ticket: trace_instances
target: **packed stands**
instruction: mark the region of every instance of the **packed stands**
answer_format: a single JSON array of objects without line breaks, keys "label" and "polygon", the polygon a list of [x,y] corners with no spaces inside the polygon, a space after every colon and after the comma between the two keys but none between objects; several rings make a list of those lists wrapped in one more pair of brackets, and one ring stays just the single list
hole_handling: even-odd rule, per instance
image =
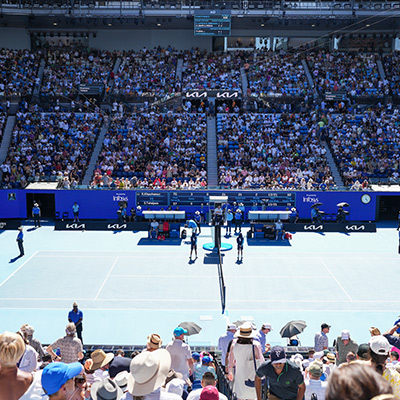
[{"label": "packed stands", "polygon": [[42,54],[40,51],[32,52],[24,50],[0,49],[0,96],[24,96],[32,93],[36,83],[37,75]]},{"label": "packed stands", "polygon": [[397,51],[390,54],[383,56],[383,65],[385,70],[385,74],[386,78],[389,83],[392,95],[396,96],[400,96],[400,75],[398,69],[399,64],[400,60],[400,53]]},{"label": "packed stands", "polygon": [[1,167],[3,171],[2,188],[12,188],[25,187],[27,183],[41,181],[58,181],[59,187],[68,188],[75,187],[82,179],[87,166],[95,143],[101,128],[103,118],[101,114],[85,114],[63,113],[57,114],[35,113],[18,113],[7,158]]},{"label": "packed stands", "polygon": [[296,115],[246,114],[244,115],[218,115],[217,125],[218,135],[218,158],[220,185],[227,188],[248,188],[306,190],[321,189],[325,190],[335,186],[325,155],[326,151],[319,141],[320,131],[315,119],[308,115]]},{"label": "packed stands", "polygon": [[207,131],[205,115],[175,114],[170,113],[163,115],[152,111],[134,114],[117,114],[111,117],[110,127],[104,140],[103,148],[100,153],[92,187],[141,188],[161,188],[184,189],[206,187],[206,143]]}]

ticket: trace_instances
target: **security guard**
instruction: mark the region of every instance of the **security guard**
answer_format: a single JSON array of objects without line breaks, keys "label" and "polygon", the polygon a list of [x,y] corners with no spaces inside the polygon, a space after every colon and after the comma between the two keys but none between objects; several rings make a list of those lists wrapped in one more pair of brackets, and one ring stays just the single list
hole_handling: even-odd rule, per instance
[{"label": "security guard", "polygon": [[33,207],[32,210],[32,216],[34,220],[35,227],[41,227],[40,223],[41,211],[39,206],[38,203],[35,202]]},{"label": "security guard", "polygon": [[18,246],[20,252],[19,257],[23,257],[24,255],[23,238],[24,234],[23,233],[23,227],[21,226],[18,228],[19,232],[16,239]]}]

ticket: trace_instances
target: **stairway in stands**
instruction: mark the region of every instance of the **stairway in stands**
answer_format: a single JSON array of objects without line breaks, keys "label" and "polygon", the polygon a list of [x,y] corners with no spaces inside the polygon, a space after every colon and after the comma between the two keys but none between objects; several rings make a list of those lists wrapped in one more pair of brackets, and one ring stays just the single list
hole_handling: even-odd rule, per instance
[{"label": "stairway in stands", "polygon": [[377,61],[377,65],[380,77],[383,82],[386,78],[384,69],[383,64],[381,59],[378,59]]},{"label": "stairway in stands", "polygon": [[43,77],[44,71],[46,65],[46,61],[43,57],[40,61],[40,64],[38,73],[37,78],[39,78],[40,85],[35,85],[35,87],[33,92],[33,96],[37,98],[39,97],[40,90]]},{"label": "stairway in stands", "polygon": [[180,58],[177,62],[176,75],[176,80],[181,81],[182,81],[183,62],[183,59]]},{"label": "stairway in stands", "polygon": [[[2,165],[5,160],[6,159],[11,140],[12,136],[12,134],[16,119],[16,116],[8,116],[1,144],[0,151],[0,165]],[[1,169],[0,172],[0,181],[1,183],[3,173]]]},{"label": "stairway in stands", "polygon": [[208,116],[207,119],[207,176],[208,188],[216,188],[218,185],[218,174],[217,151],[217,147],[216,124],[216,120],[214,116]]},{"label": "stairway in stands", "polygon": [[334,179],[335,183],[338,187],[343,187],[345,186],[335,162],[333,156],[329,147],[327,143],[326,142],[322,142],[323,145],[326,150],[326,157]]},{"label": "stairway in stands", "polygon": [[107,116],[106,116],[103,122],[103,124],[99,135],[97,139],[95,147],[92,154],[91,159],[82,182],[82,185],[90,185],[92,178],[93,177],[99,154],[102,148],[103,142],[109,126],[109,120]]},{"label": "stairway in stands", "polygon": [[241,76],[242,88],[243,98],[247,98],[248,81],[247,76],[245,72],[245,68],[243,67],[241,67]]},{"label": "stairway in stands", "polygon": [[311,88],[314,88],[314,84],[313,79],[311,74],[307,63],[305,59],[304,58],[301,62],[303,66],[307,79],[308,83]]}]

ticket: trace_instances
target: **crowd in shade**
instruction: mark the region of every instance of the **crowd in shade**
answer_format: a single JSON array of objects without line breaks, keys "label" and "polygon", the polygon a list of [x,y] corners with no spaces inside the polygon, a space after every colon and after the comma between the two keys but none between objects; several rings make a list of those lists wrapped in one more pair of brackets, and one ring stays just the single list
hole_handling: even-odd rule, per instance
[{"label": "crowd in shade", "polygon": [[244,64],[246,57],[246,52],[218,53],[209,53],[204,50],[197,49],[184,52],[182,75],[182,89],[185,90],[241,90],[241,68]]},{"label": "crowd in shade", "polygon": [[78,93],[80,84],[104,84],[106,90],[113,76],[113,68],[118,53],[114,53],[92,49],[86,50],[54,49],[47,52],[46,66],[44,72],[40,90],[41,95],[50,98],[75,99]]},{"label": "crowd in shade", "polygon": [[[400,337],[400,319],[394,325],[383,334],[375,326],[369,329],[370,338],[367,343],[358,344],[349,331],[345,329],[330,343],[329,335],[331,326],[326,323],[321,324],[321,329],[315,334],[313,346],[308,347],[308,352],[296,353],[300,345],[299,336],[301,330],[297,322],[297,334],[293,336],[293,327],[286,323],[284,336],[288,336],[287,346],[269,344],[268,334],[273,330],[271,323],[263,323],[259,329],[251,322],[238,321],[238,325],[228,324],[226,332],[218,338],[218,352],[201,351],[193,352],[185,337],[193,333],[180,326],[174,328],[172,340],[164,345],[160,335],[156,333],[149,334],[138,349],[127,354],[121,349],[111,352],[106,352],[100,348],[86,353],[83,348],[82,336],[77,337],[77,326],[71,321],[66,326],[64,335],[55,340],[46,348],[36,336],[34,327],[24,323],[16,333],[5,332],[0,335],[0,396],[9,400],[131,400],[139,398],[146,400],[221,400],[236,399],[263,400],[263,387],[268,380],[268,399],[273,400],[397,400],[400,395]],[[83,313],[78,310],[78,325],[82,323]],[[292,356],[286,355],[290,349]]]},{"label": "crowd in shade", "polygon": [[203,188],[207,186],[206,167],[206,154],[207,132],[206,119],[204,115],[191,115],[187,113],[175,114],[171,113],[161,114],[152,111],[143,113],[127,114],[116,114],[111,117],[110,126],[104,140],[103,146],[98,159],[98,163],[92,183],[92,187],[129,188],[153,188],[190,189]]},{"label": "crowd in shade", "polygon": [[354,97],[361,96],[376,96],[383,97],[383,95],[388,94],[388,82],[381,79],[378,69],[377,62],[378,56],[375,54],[332,52],[321,51],[314,53],[306,53],[307,60],[314,82],[315,87],[319,93],[323,94],[327,91],[344,91],[350,96]]},{"label": "crowd in shade", "polygon": [[334,188],[335,184],[325,155],[326,150],[320,141],[321,129],[316,113],[298,115],[292,114],[261,114],[221,115],[217,116],[218,138],[218,160],[220,185],[227,188],[282,189],[292,190],[297,189],[306,190],[320,189],[324,190]]},{"label": "crowd in shade", "polygon": [[4,130],[6,126],[7,117],[6,113],[0,111],[0,143],[1,143],[4,132]]},{"label": "crowd in shade", "polygon": [[365,112],[360,116],[344,115],[328,116],[327,124],[332,152],[340,169],[346,185],[355,190],[368,189],[370,180],[373,178],[380,179],[384,178],[393,183],[399,182],[400,146],[400,116],[397,109],[393,113],[389,113],[384,109],[378,109]]},{"label": "crowd in shade", "polygon": [[17,116],[7,157],[1,167],[3,174],[2,186],[8,188],[25,187],[27,183],[42,181],[57,181],[61,188],[73,188],[80,182],[83,177],[90,159],[98,134],[101,128],[103,118],[101,114],[87,113],[83,114],[65,113],[18,113]]},{"label": "crowd in shade", "polygon": [[313,90],[308,83],[304,68],[301,62],[301,57],[299,53],[290,53],[283,51],[278,52],[264,51],[255,52],[249,61],[248,85],[252,95],[263,96],[275,95],[292,96],[303,96],[312,94]]},{"label": "crowd in shade", "polygon": [[35,86],[39,68],[40,61],[42,54],[40,51],[32,52],[28,50],[22,50],[4,49],[4,48],[0,50],[0,68],[1,72],[0,77],[0,96],[24,96],[32,93],[33,89]]},{"label": "crowd in shade", "polygon": [[163,99],[167,96],[181,91],[180,83],[176,76],[177,59],[179,54],[175,49],[170,47],[166,49],[157,48],[150,50],[145,48],[140,51],[133,51],[123,52],[120,57],[121,61],[118,71],[115,76],[115,82],[113,92],[116,96],[122,96],[127,99],[134,97],[139,97],[144,96],[149,97],[153,100]]},{"label": "crowd in shade", "polygon": [[383,55],[382,59],[382,63],[384,68],[386,79],[390,86],[391,94],[395,96],[400,96],[400,74],[398,68],[400,61],[400,54],[397,50],[395,52],[388,54]]}]

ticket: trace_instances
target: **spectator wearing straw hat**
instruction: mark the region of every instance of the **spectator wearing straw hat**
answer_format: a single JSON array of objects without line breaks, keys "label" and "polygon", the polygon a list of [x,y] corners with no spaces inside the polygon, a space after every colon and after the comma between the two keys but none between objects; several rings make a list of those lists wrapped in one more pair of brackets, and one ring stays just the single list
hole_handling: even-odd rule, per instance
[{"label": "spectator wearing straw hat", "polygon": [[176,394],[161,389],[166,379],[171,366],[171,355],[166,349],[160,349],[153,352],[143,352],[136,356],[131,362],[130,369],[130,373],[128,377],[127,393],[122,396],[122,400],[131,400],[135,397],[142,396],[147,400],[182,400],[182,398]]},{"label": "spectator wearing straw hat", "polygon": [[266,335],[270,332],[272,331],[272,325],[268,322],[263,324],[254,339],[259,341],[261,346],[261,349],[263,354],[269,351],[270,349],[270,345],[266,343]]},{"label": "spectator wearing straw hat", "polygon": [[[254,399],[256,395],[254,385],[249,387],[248,382],[250,381],[254,382],[255,373],[259,364],[264,360],[260,344],[257,340],[253,340],[257,333],[250,322],[244,322],[235,334],[235,339],[232,343],[229,354],[229,363],[228,367],[230,380],[234,380],[233,386],[233,390],[237,395],[238,399]],[[233,376],[233,369],[235,366],[235,376]]]},{"label": "spectator wearing straw hat", "polygon": [[257,400],[261,400],[261,386],[262,378],[265,377],[268,379],[270,388],[269,400],[276,400],[280,399],[291,400],[302,400],[305,392],[305,386],[303,376],[296,364],[286,359],[286,356],[284,348],[280,346],[274,346],[271,350],[271,359],[261,365],[257,370],[255,381]]},{"label": "spectator wearing straw hat", "polygon": [[162,341],[160,335],[156,334],[152,333],[154,334],[149,335],[147,339],[146,349],[142,350],[145,351],[154,351],[159,349],[162,345]]},{"label": "spectator wearing straw hat", "polygon": [[350,332],[347,330],[343,330],[340,335],[336,340],[335,346],[336,350],[337,360],[337,365],[339,365],[345,362],[346,362],[346,357],[349,352],[354,352],[352,353],[356,354],[358,349],[358,345],[355,341],[350,338]]},{"label": "spectator wearing straw hat", "polygon": [[226,361],[227,350],[230,343],[234,338],[234,335],[237,329],[236,325],[230,323],[227,327],[227,332],[224,334],[220,336],[218,343],[218,348],[221,352],[221,364],[224,369],[225,369],[225,373],[228,373],[227,368],[227,359]]},{"label": "spectator wearing straw hat", "polygon": [[316,333],[314,339],[314,348],[316,352],[318,352],[328,348],[329,344],[329,341],[327,335],[329,332],[331,326],[326,323],[322,323],[324,324],[321,324],[321,331]]},{"label": "spectator wearing straw hat", "polygon": [[183,375],[183,379],[186,380],[188,377],[193,367],[192,353],[189,345],[184,342],[184,335],[187,334],[187,331],[181,327],[177,327],[173,332],[174,336],[174,340],[166,345],[166,350],[171,354],[171,368]]},{"label": "spectator wearing straw hat", "polygon": [[311,400],[313,394],[315,394],[318,400],[325,400],[325,393],[327,385],[327,381],[321,381],[320,379],[323,374],[323,363],[318,361],[313,361],[308,368],[308,373],[309,379],[305,381],[305,385],[306,389],[304,397],[304,400]]},{"label": "spectator wearing straw hat", "polygon": [[91,355],[91,359],[93,360],[93,364],[91,368],[92,371],[95,371],[95,377],[103,379],[107,377],[114,378],[119,372],[124,371],[129,371],[131,359],[125,357],[119,356],[115,357],[114,353],[105,353],[103,350],[99,349],[94,351]]},{"label": "spectator wearing straw hat", "polygon": [[[69,323],[66,327],[65,331],[67,336],[58,339],[53,343],[47,347],[47,351],[51,356],[54,361],[61,361],[65,363],[73,363],[78,361],[83,358],[83,348],[81,340],[75,337],[76,332],[76,328],[74,323]],[[59,348],[60,350],[60,357],[53,350]]]},{"label": "spectator wearing straw hat", "polygon": [[78,310],[78,305],[75,301],[73,304],[73,309],[69,312],[68,316],[68,320],[71,324],[71,322],[75,324],[77,333],[77,337],[81,340],[83,345],[82,333],[83,329],[83,313],[79,308]]}]

